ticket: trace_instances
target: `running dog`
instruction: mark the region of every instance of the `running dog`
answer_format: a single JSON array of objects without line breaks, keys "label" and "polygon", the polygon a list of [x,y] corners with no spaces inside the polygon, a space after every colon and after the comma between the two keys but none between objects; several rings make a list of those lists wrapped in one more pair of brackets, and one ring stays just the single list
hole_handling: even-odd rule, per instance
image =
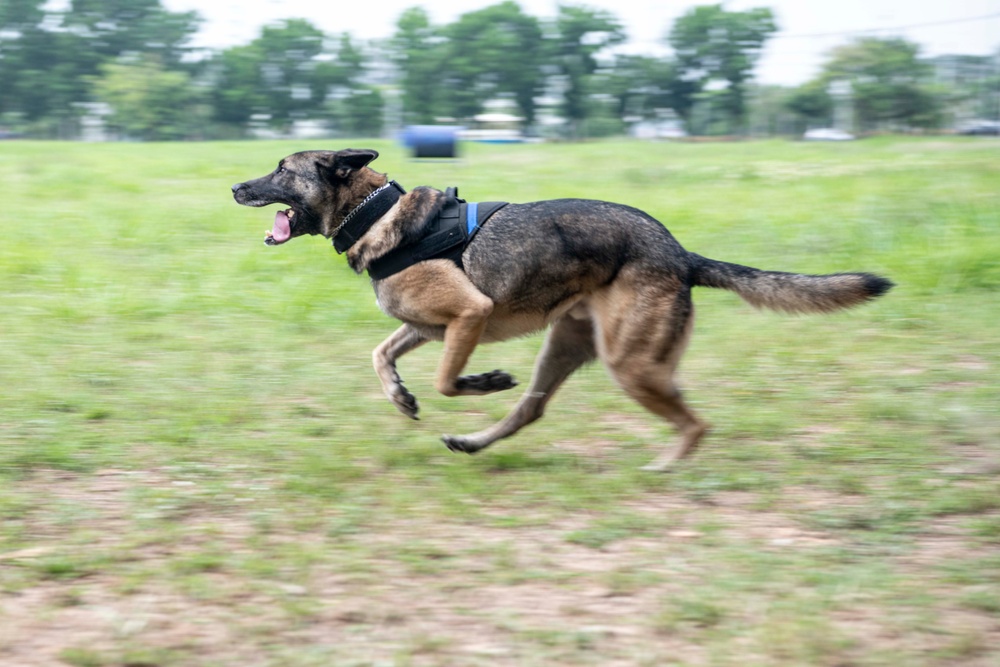
[{"label": "running dog", "polygon": [[829,312],[854,306],[881,296],[894,285],[888,279],[867,273],[809,275],[767,271],[710,259],[685,250],[659,221],[635,208],[602,201],[567,199],[490,206],[492,214],[485,222],[468,213],[468,226],[445,226],[440,222],[458,201],[453,194],[422,186],[408,192],[367,165],[379,155],[375,150],[303,151],[284,158],[269,175],[232,186],[237,203],[255,207],[283,204],[265,241],[274,246],[305,234],[329,237],[357,274],[368,270],[381,310],[404,323],[372,352],[374,367],[386,395],[403,414],[416,420],[419,407],[395,368],[399,357],[431,340],[444,340],[444,349],[434,384],[446,396],[485,394],[510,389],[517,384],[506,371],[461,375],[475,346],[549,329],[529,387],[509,416],[477,433],[442,437],[449,450],[473,454],[540,418],[558,387],[580,366],[599,358],[625,392],[645,408],[675,425],[680,440],[645,468],[660,471],[693,452],[708,426],[685,405],[672,377],[693,327],[692,286],[730,289],[754,306],[789,312]]}]

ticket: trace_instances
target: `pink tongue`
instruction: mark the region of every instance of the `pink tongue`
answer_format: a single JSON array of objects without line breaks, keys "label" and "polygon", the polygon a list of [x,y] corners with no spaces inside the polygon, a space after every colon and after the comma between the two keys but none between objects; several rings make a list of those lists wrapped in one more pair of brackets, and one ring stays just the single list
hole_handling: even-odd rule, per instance
[{"label": "pink tongue", "polygon": [[272,231],[272,237],[275,243],[282,243],[286,241],[291,237],[290,224],[286,211],[278,211],[276,214]]}]

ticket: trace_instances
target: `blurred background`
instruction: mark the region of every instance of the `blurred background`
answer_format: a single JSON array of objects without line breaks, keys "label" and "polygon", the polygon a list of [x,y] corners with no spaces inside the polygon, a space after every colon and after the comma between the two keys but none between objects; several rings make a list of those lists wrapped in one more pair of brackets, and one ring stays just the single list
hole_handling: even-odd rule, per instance
[{"label": "blurred background", "polygon": [[832,4],[796,1],[704,3],[592,2],[581,6],[540,0],[462,3],[444,0],[419,5],[403,0],[380,3],[376,9],[352,3],[277,2],[273,0],[201,3],[188,0],[5,0],[0,7],[0,131],[5,136],[97,140],[160,140],[300,137],[393,136],[408,124],[449,123],[494,140],[565,139],[627,135],[643,137],[809,135],[820,140],[874,132],[934,132],[997,133],[1000,108],[1000,9],[994,0],[965,0],[917,8],[901,0],[850,0]]}]

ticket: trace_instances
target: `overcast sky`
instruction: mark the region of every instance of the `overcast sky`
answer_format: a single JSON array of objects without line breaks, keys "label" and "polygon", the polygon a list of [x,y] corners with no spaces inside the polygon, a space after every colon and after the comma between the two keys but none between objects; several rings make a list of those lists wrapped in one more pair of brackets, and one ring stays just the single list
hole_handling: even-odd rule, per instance
[{"label": "overcast sky", "polygon": [[[955,53],[983,55],[1000,49],[1000,0],[735,0],[724,3],[731,11],[766,5],[775,11],[780,31],[769,43],[756,72],[759,82],[792,85],[804,82],[817,72],[828,50],[850,38],[849,33],[885,28],[889,30],[866,33],[880,36],[901,35],[922,45],[924,55]],[[170,10],[197,10],[206,20],[196,41],[197,45],[218,48],[247,43],[257,37],[263,24],[286,18],[306,18],[327,33],[347,32],[359,39],[386,38],[393,33],[396,20],[406,8],[421,4],[436,23],[450,22],[463,13],[500,2],[493,0],[384,0],[371,2],[324,0],[162,0]],[[626,50],[633,53],[664,54],[663,38],[673,21],[693,5],[712,3],[706,0],[591,0],[577,3],[609,10],[624,23],[630,42]],[[524,11],[539,18],[555,16],[558,0],[518,0]],[[988,15],[993,17],[963,21]]]}]

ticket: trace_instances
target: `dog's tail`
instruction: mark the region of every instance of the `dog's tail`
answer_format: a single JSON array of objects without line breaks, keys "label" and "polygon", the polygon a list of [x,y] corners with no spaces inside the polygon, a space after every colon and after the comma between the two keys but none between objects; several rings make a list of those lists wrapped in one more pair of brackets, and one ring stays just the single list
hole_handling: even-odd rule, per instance
[{"label": "dog's tail", "polygon": [[727,289],[733,291],[753,306],[788,312],[828,312],[851,307],[869,301],[883,294],[893,287],[894,283],[885,278],[867,273],[843,273],[824,275],[811,275],[759,270],[755,268],[709,259],[690,252],[691,285]]}]

